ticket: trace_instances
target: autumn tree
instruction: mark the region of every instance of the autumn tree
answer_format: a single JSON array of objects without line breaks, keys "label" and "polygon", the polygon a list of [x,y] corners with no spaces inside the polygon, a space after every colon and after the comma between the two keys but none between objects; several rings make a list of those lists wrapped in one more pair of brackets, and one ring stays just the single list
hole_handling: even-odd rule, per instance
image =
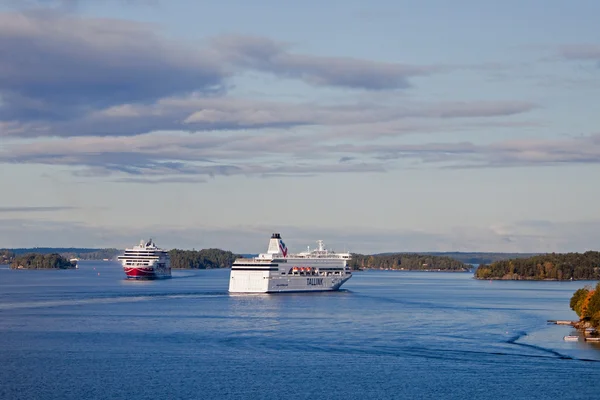
[{"label": "autumn tree", "polygon": [[584,301],[588,295],[591,290],[591,287],[587,286],[586,287],[578,289],[571,298],[570,303],[570,308],[582,319],[582,306]]},{"label": "autumn tree", "polygon": [[592,324],[597,327],[600,326],[600,283],[598,283],[595,290],[591,291],[586,298],[587,302],[585,312],[585,317],[589,319]]}]

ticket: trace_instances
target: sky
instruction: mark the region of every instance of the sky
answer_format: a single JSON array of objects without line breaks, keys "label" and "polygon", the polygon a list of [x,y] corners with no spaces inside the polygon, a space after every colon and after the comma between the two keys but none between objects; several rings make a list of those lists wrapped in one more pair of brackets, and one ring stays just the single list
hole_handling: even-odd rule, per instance
[{"label": "sky", "polygon": [[364,253],[418,251],[565,252],[600,249],[600,2],[589,0],[476,1],[414,0],[306,0],[301,2],[222,0],[187,1],[173,0],[0,0],[0,247],[128,247],[151,236],[160,247],[194,249],[214,247],[239,252],[265,252],[271,232],[280,232],[290,251],[300,251],[322,239],[330,249]]}]

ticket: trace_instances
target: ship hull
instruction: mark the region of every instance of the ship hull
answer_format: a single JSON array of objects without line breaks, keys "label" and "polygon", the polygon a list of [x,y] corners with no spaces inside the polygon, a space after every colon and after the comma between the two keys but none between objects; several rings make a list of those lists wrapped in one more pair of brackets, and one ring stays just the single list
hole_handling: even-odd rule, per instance
[{"label": "ship hull", "polygon": [[127,279],[140,280],[147,280],[166,279],[171,278],[171,269],[161,269],[161,270],[150,267],[124,267],[124,271]]},{"label": "ship hull", "polygon": [[344,283],[351,278],[352,275],[342,276],[285,276],[279,277],[269,276],[268,272],[262,273],[255,271],[232,271],[230,278],[229,289],[229,293],[269,293],[316,292],[335,291],[339,290]]}]

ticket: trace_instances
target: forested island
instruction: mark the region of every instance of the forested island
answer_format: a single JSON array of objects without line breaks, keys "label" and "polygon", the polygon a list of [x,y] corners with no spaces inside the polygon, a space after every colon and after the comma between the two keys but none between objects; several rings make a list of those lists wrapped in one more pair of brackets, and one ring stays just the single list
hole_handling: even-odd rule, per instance
[{"label": "forested island", "polygon": [[562,254],[552,253],[539,255],[527,258],[514,259],[498,261],[488,264],[480,265],[475,274],[475,278],[480,279],[525,280],[600,280],[600,252],[594,251],[588,251],[584,253],[570,253]]},{"label": "forested island", "polygon": [[[107,259],[112,260],[123,251],[115,249],[91,249],[59,248],[64,252],[49,252],[52,248],[32,248],[30,253],[19,254],[23,249],[0,250],[0,264],[9,264],[12,269],[49,269],[57,268],[61,269],[74,267],[69,260],[75,258],[82,260],[102,260]],[[184,250],[174,249],[169,251],[171,262],[171,267],[177,269],[199,269],[230,268],[235,259],[241,256],[228,251],[212,248],[198,251],[194,250]]]},{"label": "forested island", "polygon": [[[470,266],[449,257],[426,255],[396,253],[398,254],[372,255],[352,254],[352,257],[348,264],[353,270],[366,269],[386,269],[409,270],[458,271],[470,271]],[[174,249],[169,251],[171,262],[171,267],[175,269],[196,269],[229,268],[235,260],[242,256],[231,252],[213,248],[198,251],[192,250],[182,250]]]},{"label": "forested island", "polygon": [[589,325],[596,328],[600,328],[600,283],[598,283],[595,288],[595,289],[589,286],[577,290],[573,295],[570,301],[570,307],[580,317],[580,328],[585,328]]},{"label": "forested island", "polygon": [[390,254],[367,255],[357,254],[352,254],[352,257],[348,264],[353,270],[368,269],[414,270],[429,271],[458,271],[462,272],[469,271],[472,267],[462,262],[447,256],[439,256],[409,253],[394,253]]},{"label": "forested island", "polygon": [[101,249],[93,248],[63,248],[41,247],[35,247],[33,248],[0,249],[0,264],[10,264],[16,256],[27,254],[59,254],[63,257],[70,259],[76,258],[80,260],[112,260],[123,251],[113,248],[105,248]]},{"label": "forested island", "polygon": [[69,269],[76,268],[76,263],[72,263],[66,258],[57,253],[45,254],[38,254],[32,253],[30,254],[26,254],[14,257],[10,264],[10,269]]},{"label": "forested island", "polygon": [[417,254],[440,256],[446,256],[462,262],[464,263],[477,265],[484,264],[489,264],[497,261],[518,258],[526,258],[541,254],[539,253],[506,253],[484,252],[420,252]]},{"label": "forested island", "polygon": [[198,251],[192,250],[184,250],[174,249],[169,251],[171,263],[171,268],[176,269],[202,269],[225,268],[230,268],[236,258],[240,257],[240,256],[231,252],[213,248]]},{"label": "forested island", "polygon": [[114,260],[120,254],[124,251],[118,249],[112,248],[106,248],[104,249],[65,249],[58,253],[65,257],[70,258],[76,258],[80,260]]}]

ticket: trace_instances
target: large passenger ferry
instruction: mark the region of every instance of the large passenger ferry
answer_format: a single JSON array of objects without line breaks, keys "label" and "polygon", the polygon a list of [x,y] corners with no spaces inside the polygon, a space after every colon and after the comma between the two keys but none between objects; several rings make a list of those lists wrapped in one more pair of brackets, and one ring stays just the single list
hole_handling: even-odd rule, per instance
[{"label": "large passenger ferry", "polygon": [[309,247],[306,252],[295,254],[288,254],[288,250],[279,233],[273,233],[270,240],[267,253],[262,253],[253,258],[239,258],[232,265],[229,284],[229,293],[266,293],[289,292],[330,291],[338,290],[344,282],[351,278],[352,274],[347,262],[351,259],[351,253],[337,253],[326,249],[322,240],[317,241],[318,247],[311,251]]},{"label": "large passenger ferry", "polygon": [[128,279],[160,279],[171,278],[171,272],[170,259],[168,251],[158,248],[151,239],[147,241],[142,240],[139,245],[126,249],[123,255],[117,258],[121,260],[124,271]]}]

